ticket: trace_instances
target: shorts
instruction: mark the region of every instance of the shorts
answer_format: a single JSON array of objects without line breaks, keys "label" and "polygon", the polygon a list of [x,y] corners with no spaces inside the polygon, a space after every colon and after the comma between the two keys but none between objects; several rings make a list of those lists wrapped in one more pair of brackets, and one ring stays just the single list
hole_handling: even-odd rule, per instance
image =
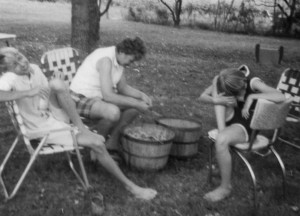
[{"label": "shorts", "polygon": [[250,125],[252,117],[253,112],[251,109],[249,112],[250,115],[248,119],[245,119],[242,115],[242,113],[240,109],[236,108],[235,110],[234,108],[234,114],[232,118],[230,120],[226,121],[226,124],[227,126],[232,125],[237,125],[242,128],[242,130],[244,131],[246,138],[247,143],[249,141],[249,137],[252,132],[252,128],[251,130]]},{"label": "shorts", "polygon": [[91,114],[91,111],[92,107],[97,100],[98,99],[92,98],[88,98],[85,96],[81,94],[76,93],[70,90],[70,94],[72,99],[74,100],[76,107],[76,109],[79,115],[86,118],[90,118]]}]

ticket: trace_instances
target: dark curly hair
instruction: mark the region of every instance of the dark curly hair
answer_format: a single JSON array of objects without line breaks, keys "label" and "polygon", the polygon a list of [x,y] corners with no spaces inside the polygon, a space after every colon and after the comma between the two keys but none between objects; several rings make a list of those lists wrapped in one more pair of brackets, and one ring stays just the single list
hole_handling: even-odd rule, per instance
[{"label": "dark curly hair", "polygon": [[145,56],[146,52],[146,48],[141,38],[137,37],[133,39],[129,38],[124,39],[123,41],[117,44],[116,49],[117,47],[117,52],[121,52],[127,55],[133,55],[135,56],[135,60],[139,60],[143,58]]}]

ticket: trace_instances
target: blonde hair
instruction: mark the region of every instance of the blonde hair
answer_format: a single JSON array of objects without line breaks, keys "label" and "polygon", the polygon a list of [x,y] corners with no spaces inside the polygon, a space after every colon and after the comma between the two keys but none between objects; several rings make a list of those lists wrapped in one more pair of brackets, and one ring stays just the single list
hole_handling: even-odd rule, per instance
[{"label": "blonde hair", "polygon": [[16,48],[10,47],[5,47],[0,49],[0,72],[3,73],[1,72],[6,72],[7,68],[7,58],[15,58],[15,57],[19,52]]},{"label": "blonde hair", "polygon": [[217,81],[217,86],[218,92],[223,92],[228,96],[234,96],[238,95],[239,92],[245,88],[245,84],[246,78],[245,74],[243,72],[236,68],[231,68],[229,69],[225,69],[221,71]]}]

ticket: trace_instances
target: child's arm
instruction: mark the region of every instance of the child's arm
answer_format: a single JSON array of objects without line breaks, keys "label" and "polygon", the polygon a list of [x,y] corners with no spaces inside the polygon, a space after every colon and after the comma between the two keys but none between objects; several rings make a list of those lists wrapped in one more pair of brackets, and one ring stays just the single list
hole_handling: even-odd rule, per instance
[{"label": "child's arm", "polygon": [[26,91],[6,91],[0,90],[0,102],[1,102],[7,101],[14,100],[26,97],[31,97],[37,95],[39,93],[40,89],[41,88],[37,87]]},{"label": "child's arm", "polygon": [[[214,79],[213,84],[204,90],[204,91],[200,96],[198,99],[200,101],[208,104],[219,105],[230,106],[234,106],[236,105],[236,101],[235,97],[229,96],[224,96],[224,93],[222,93],[218,94],[216,90],[216,83],[217,75]],[[213,92],[215,92],[214,94],[213,96]]]},{"label": "child's arm", "polygon": [[242,115],[246,118],[250,117],[249,116],[249,110],[254,100],[260,99],[264,99],[277,103],[283,102],[286,98],[285,97],[282,93],[275,89],[267,85],[260,80],[258,79],[252,83],[252,89],[257,91],[259,93],[252,94],[248,96],[242,111]]},{"label": "child's arm", "polygon": [[279,91],[274,88],[267,85],[260,80],[255,80],[252,85],[252,88],[258,92],[260,93],[250,95],[252,99],[258,99],[260,98],[264,99],[277,103],[283,102],[286,99],[284,95]]}]

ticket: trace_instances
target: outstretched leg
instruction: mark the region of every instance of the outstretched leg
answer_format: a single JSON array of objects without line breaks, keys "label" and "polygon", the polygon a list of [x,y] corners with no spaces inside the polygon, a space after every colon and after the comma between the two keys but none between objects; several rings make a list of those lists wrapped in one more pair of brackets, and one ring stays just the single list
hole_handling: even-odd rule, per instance
[{"label": "outstretched leg", "polygon": [[125,187],[128,191],[132,193],[135,197],[140,199],[149,200],[153,199],[157,194],[157,191],[150,188],[143,188],[135,184],[125,176],[115,162],[108,153],[104,144],[104,140],[103,137],[96,134],[90,135],[92,134],[80,133],[77,136],[79,146],[80,145],[90,147],[96,154],[97,159],[103,167],[119,180]]}]

